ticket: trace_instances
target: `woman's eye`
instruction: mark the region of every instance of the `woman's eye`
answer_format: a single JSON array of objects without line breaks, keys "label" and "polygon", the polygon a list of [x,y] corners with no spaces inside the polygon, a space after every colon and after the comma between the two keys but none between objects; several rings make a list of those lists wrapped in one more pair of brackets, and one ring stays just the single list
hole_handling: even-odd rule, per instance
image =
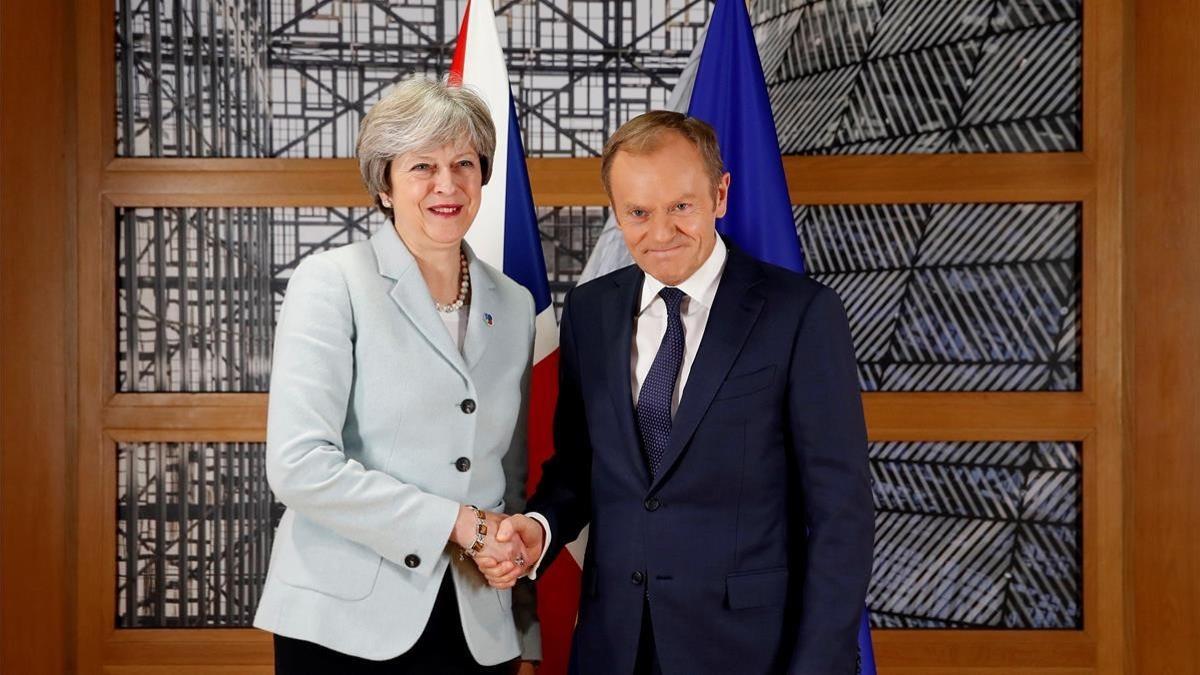
[{"label": "woman's eye", "polygon": [[474,162],[471,160],[462,160],[457,164],[463,168],[469,168],[474,166]]},{"label": "woman's eye", "polygon": [[412,171],[426,171],[430,169],[431,165],[427,163],[418,163],[412,166]]}]

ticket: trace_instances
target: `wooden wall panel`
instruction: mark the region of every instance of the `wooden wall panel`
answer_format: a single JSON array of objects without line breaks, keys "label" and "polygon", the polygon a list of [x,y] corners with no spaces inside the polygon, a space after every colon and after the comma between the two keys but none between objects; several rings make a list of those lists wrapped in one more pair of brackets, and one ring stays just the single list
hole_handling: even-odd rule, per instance
[{"label": "wooden wall panel", "polygon": [[[1093,194],[1097,177],[1096,164],[1077,153],[1029,154],[1005,155],[787,156],[783,161],[792,203],[801,204],[983,202],[1077,202]],[[363,187],[355,159],[180,159],[118,158],[107,165],[101,189],[118,206],[368,206],[372,203]],[[535,203],[558,206],[607,205],[608,201],[601,182],[599,158],[531,158],[527,161]]]},{"label": "wooden wall panel", "polygon": [[72,303],[70,246],[74,203],[73,177],[71,54],[61,46],[71,44],[70,16],[63,1],[0,3],[0,305],[0,553],[0,672],[18,674],[63,673],[71,667],[70,605],[68,518],[72,495],[68,457],[69,437],[74,431],[71,409],[74,388],[69,386],[75,340],[70,316]]},{"label": "wooden wall panel", "polygon": [[1195,41],[1200,19],[1200,4],[1192,0],[1144,0],[1136,5],[1135,103],[1133,236],[1135,297],[1134,304],[1134,521],[1132,536],[1136,673],[1200,673],[1200,68]]},{"label": "wooden wall panel", "polygon": [[[1131,541],[1138,544],[1138,671],[1177,672],[1196,659],[1196,459],[1188,446],[1198,430],[1196,332],[1198,170],[1195,125],[1200,84],[1184,38],[1200,17],[1192,0],[1147,0],[1147,18],[1139,16],[1139,104],[1154,111],[1138,124],[1138,189],[1153,197],[1137,204],[1137,328],[1128,320],[1124,271],[1129,264],[1124,212],[1128,40],[1133,0],[1085,0],[1084,152],[1017,156],[792,157],[784,160],[794,201],[802,203],[1077,201],[1084,203],[1084,392],[1046,394],[870,394],[866,404],[874,438],[1056,438],[1085,442],[1085,628],[1081,631],[877,631],[880,666],[889,673],[1071,674],[1128,672],[1127,567]],[[150,673],[167,666],[179,673],[267,672],[269,636],[253,631],[117,631],[113,629],[112,483],[113,440],[194,439],[262,439],[263,395],[114,395],[113,212],[115,206],[367,204],[352,160],[113,160],[112,0],[54,0],[4,3],[0,23],[3,136],[0,152],[3,373],[0,472],[0,595],[0,672],[71,672],[78,653],[79,672]],[[531,161],[535,199],[545,205],[604,204],[595,159]],[[1137,338],[1137,461],[1130,459],[1125,414],[1130,405],[1125,335]],[[1128,469],[1137,465],[1137,534],[1128,529]]]}]

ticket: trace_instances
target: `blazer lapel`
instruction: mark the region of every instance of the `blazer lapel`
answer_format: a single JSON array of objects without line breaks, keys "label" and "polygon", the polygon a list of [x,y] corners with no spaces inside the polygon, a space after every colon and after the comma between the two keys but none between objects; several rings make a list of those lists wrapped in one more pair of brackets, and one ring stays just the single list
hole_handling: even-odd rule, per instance
[{"label": "blazer lapel", "polygon": [[725,269],[714,300],[697,355],[693,363],[673,421],[670,439],[662,461],[661,468],[651,486],[651,491],[656,489],[680,457],[741,350],[762,308],[764,297],[755,286],[763,279],[757,263],[731,246]]},{"label": "blazer lapel", "polygon": [[491,326],[499,309],[495,283],[490,271],[475,255],[468,245],[464,242],[463,246],[467,252],[471,279],[471,302],[469,310],[467,329],[464,342],[463,353],[467,368],[472,369],[477,365],[486,350]]},{"label": "blazer lapel", "polygon": [[620,444],[629,449],[630,457],[637,467],[642,469],[639,475],[646,475],[639,438],[635,430],[631,383],[631,361],[634,317],[637,299],[642,285],[643,273],[635,266],[631,266],[628,272],[617,275],[612,279],[616,286],[611,293],[606,294],[602,313],[605,335],[604,343],[613,347],[607,353],[605,373],[608,379],[608,388],[616,414]]},{"label": "blazer lapel", "polygon": [[379,229],[371,239],[376,254],[380,275],[396,281],[389,295],[428,343],[465,378],[469,379],[469,370],[463,357],[437,313],[426,283],[421,275],[415,259],[390,224]]}]

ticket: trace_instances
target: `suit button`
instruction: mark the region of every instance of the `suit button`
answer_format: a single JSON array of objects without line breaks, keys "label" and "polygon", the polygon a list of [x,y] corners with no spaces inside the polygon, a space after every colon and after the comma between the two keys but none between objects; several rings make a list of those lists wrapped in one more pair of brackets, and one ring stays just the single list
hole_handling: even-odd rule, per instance
[{"label": "suit button", "polygon": [[418,555],[413,554],[408,554],[404,559],[405,565],[409,568],[415,568],[419,566],[421,561]]},{"label": "suit button", "polygon": [[643,572],[639,571],[634,571],[631,576],[631,582],[636,585],[640,585],[644,582],[645,578]]},{"label": "suit button", "polygon": [[466,472],[470,469],[471,465],[471,461],[466,457],[461,457],[456,460],[455,465],[456,469],[461,472]]},{"label": "suit button", "polygon": [[468,398],[463,400],[460,404],[460,408],[464,414],[471,414],[475,411],[476,407],[476,402],[472,399]]},{"label": "suit button", "polygon": [[661,505],[661,501],[656,498],[650,498],[644,501],[644,505],[645,509],[652,512],[657,510]]}]

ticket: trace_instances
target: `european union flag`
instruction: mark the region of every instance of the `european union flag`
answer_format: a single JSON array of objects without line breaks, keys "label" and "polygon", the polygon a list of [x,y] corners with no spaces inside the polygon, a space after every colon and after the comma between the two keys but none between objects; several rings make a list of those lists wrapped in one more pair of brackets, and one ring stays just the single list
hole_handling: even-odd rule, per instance
[{"label": "european union flag", "polygon": [[805,271],[795,226],[774,123],[763,72],[745,3],[740,0],[717,1],[708,27],[687,114],[709,123],[716,131],[726,170],[732,175],[727,216],[717,221],[717,229],[749,254],[761,260],[799,272]]},{"label": "european union flag", "polygon": [[[717,229],[749,254],[761,260],[799,272],[804,272],[802,252],[796,231],[774,122],[762,68],[744,0],[718,0],[708,27],[687,114],[709,123],[716,130],[726,170],[732,175],[727,215],[717,222]],[[867,615],[864,609],[858,633],[858,672],[862,675],[877,675]]]}]

